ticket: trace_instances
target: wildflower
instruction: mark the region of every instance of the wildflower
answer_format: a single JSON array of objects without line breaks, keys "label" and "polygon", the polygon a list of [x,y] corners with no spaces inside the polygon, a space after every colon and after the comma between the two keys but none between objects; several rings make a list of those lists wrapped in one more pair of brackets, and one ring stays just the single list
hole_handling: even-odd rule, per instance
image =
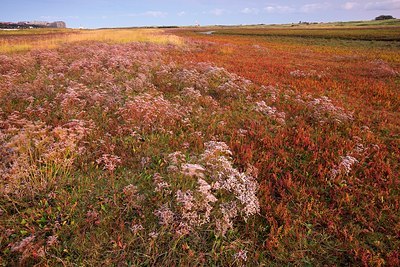
[{"label": "wildflower", "polygon": [[142,168],[145,168],[151,161],[150,157],[142,157],[141,160],[141,164]]},{"label": "wildflower", "polygon": [[125,196],[125,200],[128,205],[136,209],[140,209],[141,208],[140,201],[142,201],[143,197],[143,196],[140,195],[138,189],[135,185],[129,184],[123,188],[123,192]]},{"label": "wildflower", "polygon": [[212,187],[204,180],[200,178],[199,178],[197,182],[198,182],[199,187],[198,188],[198,192],[203,195],[204,198],[206,202],[216,202],[217,200],[217,199],[211,192]]},{"label": "wildflower", "polygon": [[178,190],[176,193],[176,201],[182,205],[184,211],[191,211],[195,204],[194,203],[194,198],[192,193],[189,189],[185,192]]},{"label": "wildflower", "polygon": [[150,232],[149,235],[150,238],[155,239],[159,236],[159,233],[158,233],[154,231],[152,232]]},{"label": "wildflower", "polygon": [[301,77],[302,78],[307,77],[307,75],[304,71],[298,70],[293,70],[295,71],[291,71],[290,74],[292,77],[297,77],[297,78]]},{"label": "wildflower", "polygon": [[235,260],[237,260],[246,262],[247,260],[247,255],[248,251],[244,250],[241,250],[234,255]]},{"label": "wildflower", "polygon": [[355,149],[354,147],[354,152],[358,154],[359,154],[363,153],[366,149],[363,144],[359,143],[357,143]]},{"label": "wildflower", "polygon": [[200,178],[199,178],[197,182],[198,182],[198,189],[196,190],[201,196],[200,200],[198,200],[198,204],[197,207],[199,211],[202,211],[202,219],[200,223],[200,224],[207,223],[210,221],[211,211],[212,213],[213,207],[213,203],[217,202],[217,198],[213,195],[211,191],[212,187],[204,180]]},{"label": "wildflower", "polygon": [[104,169],[109,170],[107,171],[113,172],[121,161],[120,157],[113,155],[107,154],[103,154],[100,158],[96,160],[97,164],[104,164]]},{"label": "wildflower", "polygon": [[181,163],[185,163],[186,161],[185,155],[180,151],[176,151],[178,152],[170,153],[167,157],[167,161],[168,161],[170,165],[167,167],[167,171],[171,173],[175,173],[179,171],[179,167]]},{"label": "wildflower", "polygon": [[33,235],[30,236],[25,238],[20,242],[16,244],[15,244],[11,247],[11,251],[16,252],[18,252],[23,253],[27,248],[31,246],[35,238],[35,236]]},{"label": "wildflower", "polygon": [[225,127],[227,123],[224,121],[219,121],[218,124],[218,126],[223,127]]},{"label": "wildflower", "polygon": [[180,222],[176,229],[176,233],[178,236],[179,237],[187,235],[192,231],[192,228],[184,222]]},{"label": "wildflower", "polygon": [[239,129],[237,132],[240,137],[244,137],[248,134],[248,130],[243,129]]},{"label": "wildflower", "polygon": [[178,167],[174,165],[171,165],[167,167],[167,171],[170,173],[175,173],[179,172],[179,168]]},{"label": "wildflower", "polygon": [[128,185],[123,188],[123,192],[127,198],[131,198],[136,197],[138,192],[138,188],[134,185],[130,184]]},{"label": "wildflower", "polygon": [[347,112],[342,108],[338,107],[336,107],[328,97],[323,97],[319,98],[316,98],[308,102],[308,107],[312,108],[314,111],[313,117],[321,121],[322,123],[327,121],[328,118],[330,118],[335,122],[340,123],[353,120],[353,117],[351,113]]},{"label": "wildflower", "polygon": [[197,131],[193,133],[193,135],[199,137],[203,137],[204,136],[203,132],[199,131]]},{"label": "wildflower", "polygon": [[203,155],[205,159],[207,155],[220,154],[228,155],[232,155],[232,152],[230,151],[228,146],[223,142],[209,141],[204,144],[205,148],[205,153],[204,151]]},{"label": "wildflower", "polygon": [[144,93],[136,96],[134,98],[127,102],[123,108],[120,108],[119,112],[124,120],[130,124],[145,130],[165,130],[164,127],[174,126],[176,122],[183,118],[183,113],[181,109],[177,104],[173,104],[161,95],[155,95],[148,93]]},{"label": "wildflower", "polygon": [[257,168],[254,166],[250,164],[248,164],[246,170],[246,175],[249,175],[253,177],[257,178],[259,174],[259,172],[258,168]]},{"label": "wildflower", "polygon": [[134,226],[133,224],[131,228],[130,226],[130,230],[135,234],[136,234],[141,231],[144,230],[143,226],[140,224],[134,224]]},{"label": "wildflower", "polygon": [[197,227],[202,225],[209,221],[210,211],[211,213],[212,208],[207,201],[200,199],[195,198],[194,193],[190,190],[183,192],[179,189],[176,194],[176,200],[180,205],[180,214],[182,221],[186,223],[189,226],[193,227]]},{"label": "wildflower", "polygon": [[183,174],[191,177],[195,177],[204,178],[204,173],[205,169],[200,165],[196,164],[184,164],[180,167],[182,167],[182,172]]},{"label": "wildflower", "polygon": [[63,94],[59,94],[58,96],[61,101],[61,104],[62,110],[71,115],[78,112],[83,110],[87,103],[87,101],[83,99],[81,99],[82,97],[82,92],[81,87],[83,87],[83,85],[79,85],[76,87],[71,87],[67,88],[67,92]]},{"label": "wildflower", "polygon": [[379,149],[380,151],[380,149],[379,145],[375,144],[372,144],[372,148],[378,151]]},{"label": "wildflower", "polygon": [[268,106],[264,101],[259,101],[261,102],[256,102],[256,106],[254,110],[263,114],[277,121],[278,123],[283,124],[285,123],[286,114],[283,112],[278,112],[276,108]]},{"label": "wildflower", "polygon": [[174,165],[176,166],[182,163],[182,162],[186,162],[185,156],[181,151],[177,151],[177,152],[172,153],[167,156],[168,162],[171,164],[169,165]]},{"label": "wildflower", "polygon": [[184,142],[182,145],[182,148],[187,149],[191,146],[190,145],[188,142]]},{"label": "wildflower", "polygon": [[158,217],[160,226],[161,225],[166,226],[172,225],[171,224],[174,220],[174,213],[168,208],[166,204],[160,208],[153,213]]},{"label": "wildflower", "polygon": [[327,75],[323,72],[318,73],[316,70],[312,70],[307,72],[300,70],[293,70],[295,71],[291,71],[290,74],[292,77],[299,78],[308,78],[306,77],[312,78],[316,78],[320,79]]},{"label": "wildflower", "polygon": [[217,219],[216,224],[216,229],[219,234],[223,236],[225,235],[228,230],[233,228],[233,223],[232,219],[236,218],[238,214],[238,209],[237,205],[235,201],[227,203],[225,203],[221,204],[220,209],[220,210],[222,214],[222,218]]},{"label": "wildflower", "polygon": [[347,175],[351,172],[352,168],[353,165],[359,162],[357,159],[351,156],[347,155],[346,157],[341,157],[342,160],[337,168],[332,169],[331,173],[331,177],[334,178],[341,174]]},{"label": "wildflower", "polygon": [[171,190],[169,190],[170,186],[167,182],[164,181],[162,176],[158,173],[157,173],[153,175],[153,179],[155,186],[155,192],[163,192],[167,194],[171,194]]},{"label": "wildflower", "polygon": [[242,205],[242,211],[244,215],[244,219],[247,220],[250,216],[259,213],[260,208],[258,199],[256,195],[258,190],[258,184],[252,176],[240,172],[232,166],[229,155],[233,154],[225,143],[212,141],[205,144],[206,150],[201,156],[201,159],[204,163],[211,177],[217,181],[214,185],[214,189],[224,189],[233,194]]},{"label": "wildflower", "polygon": [[395,76],[399,75],[399,72],[394,69],[386,62],[380,59],[370,62],[373,64],[374,75],[380,77]]},{"label": "wildflower", "polygon": [[345,156],[347,157],[342,157],[342,161],[339,166],[343,168],[345,172],[345,174],[349,174],[351,170],[353,165],[356,163],[358,163],[358,160],[355,158],[351,156]]},{"label": "wildflower", "polygon": [[185,96],[186,96],[192,99],[197,100],[201,97],[201,92],[197,90],[192,87],[185,87],[182,91],[182,95]]}]

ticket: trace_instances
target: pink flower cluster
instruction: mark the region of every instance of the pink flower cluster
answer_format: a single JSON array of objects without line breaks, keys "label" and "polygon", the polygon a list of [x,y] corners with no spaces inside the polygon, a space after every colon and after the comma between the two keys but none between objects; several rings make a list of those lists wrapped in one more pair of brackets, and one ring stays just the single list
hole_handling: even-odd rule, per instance
[{"label": "pink flower cluster", "polygon": [[161,95],[152,95],[148,93],[142,94],[134,97],[126,103],[124,107],[120,109],[120,113],[126,122],[133,127],[143,130],[161,130],[163,131],[169,127],[175,126],[178,121],[182,118],[183,114],[178,105],[172,103]]},{"label": "pink flower cluster", "polygon": [[104,169],[107,170],[111,172],[113,172],[116,168],[121,162],[121,158],[117,156],[108,154],[103,154],[100,158],[96,160],[96,163],[100,165],[101,164],[105,165],[104,166]]},{"label": "pink flower cluster", "polygon": [[[242,217],[246,222],[250,217],[259,213],[260,208],[258,199],[256,195],[258,190],[258,184],[252,176],[248,173],[242,173],[233,167],[231,159],[232,153],[227,145],[222,142],[211,141],[204,144],[205,149],[204,153],[199,156],[198,163],[187,163],[184,155],[180,152],[172,153],[168,155],[168,161],[171,165],[167,168],[175,174],[179,171],[185,177],[197,180],[197,186],[195,190],[177,190],[175,194],[176,205],[175,210],[167,209],[165,205],[158,209],[155,213],[159,219],[161,225],[175,225],[177,235],[184,235],[203,225],[214,225],[216,234],[221,235],[225,235],[228,230],[233,228],[233,222],[235,218]],[[158,185],[162,181],[157,175]],[[165,219],[174,217],[174,221]],[[216,195],[222,196],[218,200]]]},{"label": "pink flower cluster", "polygon": [[310,101],[308,101],[307,106],[313,110],[313,117],[318,120],[322,123],[327,122],[332,120],[335,122],[339,123],[351,121],[353,120],[353,116],[351,113],[340,107],[335,106],[332,102],[332,100],[324,96],[319,98],[315,98]]},{"label": "pink flower cluster", "polygon": [[300,70],[293,70],[295,71],[291,71],[290,74],[292,77],[299,78],[316,78],[320,79],[326,76],[327,75],[323,72],[319,72],[315,70],[306,71]]},{"label": "pink flower cluster", "polygon": [[210,142],[205,143],[205,151],[200,158],[207,170],[206,174],[213,179],[213,188],[220,190],[222,189],[233,194],[238,201],[241,209],[239,211],[246,221],[251,216],[257,214],[260,210],[259,202],[257,197],[258,185],[257,181],[251,176],[247,174],[239,172],[235,167],[234,169],[231,159],[232,153],[229,148],[225,143],[221,142],[210,141]]},{"label": "pink flower cluster", "polygon": [[259,112],[267,116],[281,124],[285,124],[285,120],[286,116],[285,112],[277,112],[279,111],[275,108],[277,107],[271,107],[267,105],[266,104],[264,101],[259,101],[261,102],[256,102],[256,104],[255,111]]},{"label": "pink flower cluster", "polygon": [[176,201],[178,205],[178,212],[180,219],[179,230],[178,234],[180,233],[189,232],[193,229],[201,226],[205,224],[210,222],[210,218],[213,208],[213,203],[217,202],[216,197],[212,194],[211,190],[211,186],[205,181],[200,178],[197,181],[198,185],[197,190],[193,192],[190,190],[183,191],[179,190],[176,193]]}]

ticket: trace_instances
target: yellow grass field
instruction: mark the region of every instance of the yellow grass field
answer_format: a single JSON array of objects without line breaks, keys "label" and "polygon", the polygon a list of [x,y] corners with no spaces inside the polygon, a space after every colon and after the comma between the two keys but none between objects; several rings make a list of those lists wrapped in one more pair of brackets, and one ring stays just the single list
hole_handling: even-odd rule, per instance
[{"label": "yellow grass field", "polygon": [[184,43],[181,38],[173,35],[166,35],[163,30],[155,29],[111,29],[89,30],[55,30],[42,29],[38,30],[5,31],[0,32],[0,53],[10,53],[28,51],[34,49],[50,49],[58,47],[63,44],[68,43],[87,41],[96,41],[105,42],[110,44],[136,42],[147,42],[159,44],[170,44],[180,45]]}]

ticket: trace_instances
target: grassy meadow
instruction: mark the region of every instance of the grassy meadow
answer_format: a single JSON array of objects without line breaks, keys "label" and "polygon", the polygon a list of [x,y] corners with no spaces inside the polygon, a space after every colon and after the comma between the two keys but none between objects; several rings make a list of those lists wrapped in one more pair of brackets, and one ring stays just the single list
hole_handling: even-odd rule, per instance
[{"label": "grassy meadow", "polygon": [[[346,26],[252,27],[210,27],[204,28],[72,30],[52,31],[34,30],[0,32],[0,266],[400,266],[399,176],[400,166],[400,50],[399,27],[394,20],[390,25],[359,25],[355,22]],[[216,31],[209,36],[198,32]]]},{"label": "grassy meadow", "polygon": [[134,30],[130,29],[118,29],[82,30],[60,29],[28,29],[30,30],[6,31],[0,31],[0,53],[9,53],[24,52],[36,49],[49,49],[56,48],[65,44],[78,42],[93,41],[109,43],[149,42],[153,43],[166,44],[172,43],[178,45],[183,42],[176,36],[170,35],[162,35],[162,30],[150,29],[138,29]]}]

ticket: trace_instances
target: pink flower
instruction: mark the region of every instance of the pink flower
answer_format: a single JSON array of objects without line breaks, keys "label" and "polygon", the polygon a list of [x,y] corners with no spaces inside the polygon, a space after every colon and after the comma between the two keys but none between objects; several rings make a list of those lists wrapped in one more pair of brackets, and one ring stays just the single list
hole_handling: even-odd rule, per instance
[{"label": "pink flower", "polygon": [[174,213],[166,206],[168,205],[163,205],[163,206],[154,212],[154,214],[158,217],[160,225],[167,226],[171,225],[174,221]]},{"label": "pink flower", "polygon": [[107,154],[103,154],[100,158],[96,160],[97,164],[103,164],[105,169],[111,172],[113,172],[116,168],[121,162],[121,161],[120,157],[113,155]]},{"label": "pink flower", "polygon": [[205,170],[201,165],[197,164],[182,164],[181,166],[183,174],[191,177],[195,177],[204,178],[204,172]]}]

